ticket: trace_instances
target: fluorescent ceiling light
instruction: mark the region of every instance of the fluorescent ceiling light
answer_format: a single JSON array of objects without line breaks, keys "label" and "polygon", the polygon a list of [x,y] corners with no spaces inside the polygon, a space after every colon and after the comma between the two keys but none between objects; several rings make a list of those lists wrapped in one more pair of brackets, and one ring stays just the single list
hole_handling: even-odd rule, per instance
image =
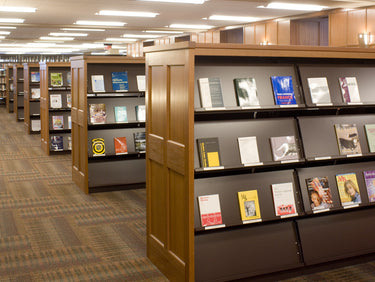
[{"label": "fluorescent ceiling light", "polygon": [[213,15],[208,18],[210,20],[228,21],[245,22],[251,22],[260,20],[259,18],[253,17],[237,16],[233,16],[217,15]]},{"label": "fluorescent ceiling light", "polygon": [[27,43],[27,46],[34,47],[52,47],[56,46],[56,43]]},{"label": "fluorescent ceiling light", "polygon": [[0,26],[0,29],[16,29],[16,27],[4,26]]},{"label": "fluorescent ceiling light", "polygon": [[80,20],[75,23],[75,24],[80,25],[85,25],[102,26],[123,26],[127,23],[122,22],[108,21],[92,21]]},{"label": "fluorescent ceiling light", "polygon": [[122,11],[106,10],[102,10],[100,11],[99,11],[98,15],[118,16],[131,17],[155,17],[160,14],[157,13],[147,12],[126,11]]},{"label": "fluorescent ceiling light", "polygon": [[8,31],[0,31],[1,36],[2,35],[7,35],[11,33]]},{"label": "fluorescent ceiling light", "polygon": [[127,38],[106,38],[106,41],[112,41],[127,42],[132,42],[137,41],[137,39]]},{"label": "fluorescent ceiling light", "polygon": [[57,41],[55,40],[67,41],[74,40],[74,38],[72,37],[50,37],[44,36],[46,37],[41,37],[38,39],[43,40],[52,40]]},{"label": "fluorescent ceiling light", "polygon": [[142,1],[159,2],[178,3],[187,4],[202,4],[207,0],[139,0]]},{"label": "fluorescent ceiling light", "polygon": [[149,33],[153,33],[168,34],[181,34],[184,32],[180,31],[163,31],[151,30],[147,30],[142,32]]},{"label": "fluorescent ceiling light", "polygon": [[305,4],[287,3],[273,2],[271,3],[270,3],[266,6],[258,6],[258,8],[266,8],[275,9],[292,10],[311,11],[320,11],[328,7],[324,6],[316,5]]},{"label": "fluorescent ceiling light", "polygon": [[24,19],[12,18],[0,18],[0,22],[7,23],[23,23],[24,21]]},{"label": "fluorescent ceiling light", "polygon": [[123,35],[122,36],[122,37],[127,38],[157,38],[161,36],[162,35],[150,35],[144,34],[140,35],[138,34],[125,34]]},{"label": "fluorescent ceiling light", "polygon": [[23,12],[34,13],[36,10],[36,8],[24,7],[14,7],[6,6],[2,6],[1,8],[0,6],[0,11],[3,12]]},{"label": "fluorescent ceiling light", "polygon": [[89,34],[85,33],[49,33],[50,36],[86,36]]},{"label": "fluorescent ceiling light", "polygon": [[106,30],[104,29],[94,29],[78,28],[62,28],[59,30],[72,31],[100,31],[102,32]]},{"label": "fluorescent ceiling light", "polygon": [[209,29],[213,28],[213,26],[205,25],[200,25],[184,24],[172,24],[168,27],[173,28],[190,29]]},{"label": "fluorescent ceiling light", "polygon": [[0,36],[0,39],[5,39],[5,36]]}]

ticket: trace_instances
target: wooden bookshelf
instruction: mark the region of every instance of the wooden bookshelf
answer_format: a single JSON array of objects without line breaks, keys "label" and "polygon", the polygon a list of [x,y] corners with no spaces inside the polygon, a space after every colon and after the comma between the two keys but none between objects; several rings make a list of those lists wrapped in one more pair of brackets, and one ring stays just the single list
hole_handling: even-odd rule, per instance
[{"label": "wooden bookshelf", "polygon": [[[40,98],[33,98],[32,93],[33,89],[40,90],[40,80],[34,81],[31,80],[32,73],[39,73],[39,64],[35,63],[26,63],[22,66],[24,66],[24,121],[25,129],[28,134],[33,133],[40,133]],[[40,77],[40,75],[37,76]],[[36,125],[33,124],[36,123]]]},{"label": "wooden bookshelf", "polygon": [[[136,75],[144,75],[144,58],[130,58],[119,56],[79,56],[71,58],[72,90],[72,106],[71,110],[72,122],[72,172],[74,182],[86,193],[97,191],[105,191],[117,189],[125,189],[141,187],[145,187],[145,153],[135,151],[134,133],[145,131],[145,122],[136,121],[135,106],[144,104],[144,91],[138,91]],[[128,79],[129,91],[120,93],[112,90],[112,81],[111,76],[112,72],[124,72],[128,72]],[[90,104],[105,104],[107,118],[105,124],[90,124]],[[127,142],[128,154],[120,155],[115,155],[114,141],[113,137],[126,136]],[[92,91],[91,75],[103,75],[104,79],[105,92],[96,93]],[[128,123],[117,123],[115,119],[114,106],[127,106]],[[103,138],[105,143],[105,156],[94,156],[92,148],[95,138]]]},{"label": "wooden bookshelf", "polygon": [[13,113],[14,111],[14,92],[13,73],[13,64],[7,64],[6,67],[6,84],[7,82],[6,89],[7,93],[6,98],[6,108],[8,113]]},{"label": "wooden bookshelf", "polygon": [[[167,46],[145,47],[147,87],[146,112],[148,118],[146,126],[147,153],[146,158],[147,220],[147,254],[151,261],[172,281],[227,281],[301,268],[306,266],[375,252],[375,245],[369,238],[375,233],[368,227],[374,219],[374,207],[367,198],[363,178],[360,186],[363,202],[359,208],[348,211],[341,207],[337,191],[334,200],[337,209],[318,215],[312,213],[307,194],[302,191],[306,188],[305,179],[315,173],[330,173],[330,184],[335,187],[335,173],[354,170],[358,173],[373,166],[375,161],[374,155],[368,151],[365,134],[361,133],[363,154],[357,158],[338,156],[335,137],[319,141],[322,151],[330,145],[330,156],[324,160],[307,158],[316,142],[307,142],[308,129],[302,130],[301,145],[301,160],[292,164],[273,162],[268,135],[293,130],[298,137],[301,124],[327,124],[325,128],[330,132],[334,129],[328,123],[354,121],[373,122],[375,105],[371,92],[371,75],[375,70],[375,55],[370,49],[314,47],[268,46],[229,44],[201,44],[190,42],[182,42]],[[287,219],[276,217],[269,183],[284,183],[275,181],[289,181],[294,184],[298,216]],[[275,105],[269,75],[273,73],[291,73],[298,98],[298,107],[285,109]],[[203,109],[200,105],[197,79],[203,77],[221,77],[225,109]],[[225,227],[212,230],[201,227],[197,196],[220,194],[221,210]],[[307,65],[307,76],[329,76],[333,103],[332,107],[321,107],[312,103],[306,82],[301,82],[302,73],[301,65]],[[206,170],[199,167],[196,138],[220,136],[220,151],[224,161],[223,167],[212,170]],[[237,105],[233,85],[234,77],[256,77],[259,98],[268,105],[253,109],[242,108]],[[258,189],[263,223],[243,224],[239,213],[237,191]],[[237,139],[241,134],[254,135],[255,131],[263,138],[258,147],[264,159],[264,164],[246,167],[240,163]],[[361,97],[365,102],[360,105],[344,105],[342,99],[336,76],[344,70],[347,76],[354,71],[360,81]],[[358,240],[348,248],[343,248],[352,237],[354,231]],[[314,115],[315,121],[305,120],[309,115]],[[295,179],[296,174],[302,175],[299,182]],[[318,239],[314,239],[314,234],[319,234]],[[317,242],[324,242],[324,248]]]},{"label": "wooden bookshelf", "polygon": [[19,121],[24,121],[24,90],[23,65],[21,64],[14,64],[13,67],[13,73],[14,95],[14,110],[16,114],[16,120]]},{"label": "wooden bookshelf", "polygon": [[0,70],[0,104],[6,106],[6,93],[7,95],[6,88],[6,67]]},{"label": "wooden bookshelf", "polygon": [[[71,130],[69,127],[69,120],[71,116],[71,103],[69,107],[68,97],[71,96],[71,87],[70,62],[40,62],[40,89],[41,93],[40,102],[41,130],[41,146],[43,151],[48,155],[58,153],[71,153]],[[60,86],[55,86],[51,85],[51,73],[61,73],[63,84]],[[60,95],[61,99],[61,108],[52,108],[50,104],[50,95]],[[51,147],[51,139],[58,135],[58,140],[62,136],[63,144],[62,148]],[[63,127],[57,129],[53,127],[53,120],[55,116],[58,117],[62,117],[63,123]]]}]

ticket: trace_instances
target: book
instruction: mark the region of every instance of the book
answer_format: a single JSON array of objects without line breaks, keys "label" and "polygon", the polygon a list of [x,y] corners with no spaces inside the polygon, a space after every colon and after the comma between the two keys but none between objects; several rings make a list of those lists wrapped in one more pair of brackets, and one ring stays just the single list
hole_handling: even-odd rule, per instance
[{"label": "book", "polygon": [[145,105],[137,105],[135,106],[136,120],[140,122],[145,122],[146,118],[146,112]]},{"label": "book", "polygon": [[271,137],[270,140],[273,157],[273,161],[277,161],[298,160],[299,158],[298,150],[295,138],[294,136],[280,136],[278,137]]},{"label": "book", "polygon": [[62,105],[61,94],[51,94],[50,97],[50,108],[62,108]]},{"label": "book", "polygon": [[360,102],[360,98],[359,93],[356,77],[339,77],[339,82],[343,100],[346,103],[356,103]]},{"label": "book", "polygon": [[64,127],[64,117],[62,116],[52,116],[52,126],[54,130],[63,129]]},{"label": "book", "polygon": [[137,83],[138,91],[146,91],[146,79],[145,75],[137,75],[136,78],[137,79]]},{"label": "book", "polygon": [[40,131],[41,129],[41,120],[39,119],[31,119],[31,131]]},{"label": "book", "polygon": [[40,97],[40,88],[32,88],[30,89],[31,93],[31,99],[39,99]]},{"label": "book", "polygon": [[233,80],[234,82],[236,96],[238,105],[241,106],[258,106],[259,102],[255,78],[249,77],[247,78],[236,78]]},{"label": "book", "polygon": [[297,215],[296,205],[295,200],[293,187],[293,183],[289,182],[288,183],[272,184],[272,192],[275,211],[276,216],[292,216]]},{"label": "book", "polygon": [[375,152],[375,124],[365,124],[365,130],[368,143],[369,150],[371,153]]},{"label": "book", "polygon": [[306,179],[307,188],[310,202],[311,209],[314,211],[319,210],[325,210],[329,209],[333,207],[333,203],[327,175],[324,177],[314,177]]},{"label": "book", "polygon": [[297,104],[295,97],[294,88],[293,90],[292,76],[271,76],[271,79],[274,96],[276,105],[292,105]]},{"label": "book", "polygon": [[101,103],[97,104],[89,104],[90,123],[93,124],[102,124],[106,123],[106,108],[104,103]]},{"label": "book", "polygon": [[68,150],[72,150],[72,137],[71,136],[67,136],[68,144]]},{"label": "book", "polygon": [[340,200],[343,207],[351,206],[355,205],[355,206],[361,203],[361,199],[360,192],[358,186],[356,175],[355,173],[346,173],[344,174],[340,174],[336,175],[336,179],[337,185],[339,192]]},{"label": "book", "polygon": [[198,85],[200,96],[201,104],[203,108],[224,107],[223,99],[222,95],[221,80],[220,78],[215,77],[213,78],[199,78],[198,81]]},{"label": "book", "polygon": [[32,83],[35,83],[40,82],[40,73],[38,72],[30,72],[30,79]]},{"label": "book", "polygon": [[68,109],[69,108],[71,108],[71,94],[70,93],[66,95],[66,100]]},{"label": "book", "polygon": [[50,145],[51,152],[52,151],[63,151],[63,136],[51,136]]},{"label": "book", "polygon": [[71,71],[67,72],[67,82],[68,86],[71,86],[71,72],[69,72]]},{"label": "book", "polygon": [[257,190],[249,190],[247,191],[240,191],[238,192],[238,196],[240,211],[242,221],[254,220],[259,219],[261,218],[259,202]]},{"label": "book", "polygon": [[198,203],[200,215],[201,223],[202,227],[218,225],[220,225],[223,223],[222,219],[220,203],[219,195],[217,194],[214,194],[210,195],[198,196]]},{"label": "book", "polygon": [[71,116],[68,116],[68,129],[71,129],[72,127],[72,125]]},{"label": "book", "polygon": [[63,85],[63,74],[61,73],[50,73],[51,85],[53,87],[59,87]]},{"label": "book", "polygon": [[93,156],[105,156],[105,143],[103,138],[93,138],[92,141],[92,150]]},{"label": "book", "polygon": [[112,87],[113,91],[127,91],[129,90],[128,83],[128,74],[125,70],[124,72],[113,72],[111,73],[112,81]]},{"label": "book", "polygon": [[219,147],[219,141],[217,137],[212,137],[208,138],[197,138],[198,153],[201,167],[216,167],[221,166],[220,154]]},{"label": "book", "polygon": [[127,114],[127,110],[126,106],[115,106],[114,109],[115,117],[115,121],[118,122],[128,122]]},{"label": "book", "polygon": [[259,163],[259,157],[257,143],[256,136],[252,136],[248,137],[238,137],[238,142],[241,161],[242,164],[248,164]]},{"label": "book", "polygon": [[361,154],[361,148],[358,133],[357,128],[355,124],[335,124],[334,126],[335,128],[337,141],[338,143],[339,151],[340,155],[344,155]]},{"label": "book", "polygon": [[312,101],[312,103],[317,104],[331,104],[331,99],[327,79],[326,77],[316,77],[312,78],[307,78],[309,88]]},{"label": "book", "polygon": [[92,87],[92,91],[95,92],[105,92],[104,81],[104,76],[102,75],[92,75],[91,77]]},{"label": "book", "polygon": [[136,132],[132,135],[134,135],[134,139],[135,149],[136,152],[145,152],[146,150],[146,133],[144,132]]},{"label": "book", "polygon": [[371,170],[369,171],[365,171],[363,172],[368,196],[369,200],[369,202],[375,202],[375,170]]},{"label": "book", "polygon": [[128,153],[127,146],[127,142],[126,137],[114,137],[115,154],[118,155],[126,154]]}]

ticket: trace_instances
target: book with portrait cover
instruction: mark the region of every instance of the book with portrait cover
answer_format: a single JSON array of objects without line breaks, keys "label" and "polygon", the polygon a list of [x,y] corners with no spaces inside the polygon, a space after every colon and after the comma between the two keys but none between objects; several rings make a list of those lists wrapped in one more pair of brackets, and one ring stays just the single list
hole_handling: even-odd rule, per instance
[{"label": "book with portrait cover", "polygon": [[276,161],[298,160],[299,158],[298,150],[295,138],[294,136],[280,136],[278,137],[271,137],[270,140],[273,157],[273,160]]},{"label": "book with portrait cover", "polygon": [[62,116],[52,116],[52,126],[54,130],[64,129],[64,117]]},{"label": "book with portrait cover", "polygon": [[360,98],[359,93],[356,77],[339,77],[339,82],[343,100],[346,103],[356,103],[360,102]]},{"label": "book with portrait cover", "polygon": [[30,79],[32,83],[35,83],[40,82],[40,73],[38,72],[30,72]]},{"label": "book with portrait cover", "polygon": [[89,104],[89,108],[90,122],[92,124],[102,124],[106,123],[106,108],[104,103],[100,103],[98,104]]},{"label": "book with portrait cover", "polygon": [[343,207],[352,206],[356,206],[361,203],[361,198],[358,184],[357,180],[356,175],[355,173],[346,173],[344,174],[340,174],[336,175],[336,180],[340,198],[341,203]]},{"label": "book with portrait cover", "polygon": [[105,143],[103,138],[93,138],[92,141],[92,150],[93,156],[105,156]]},{"label": "book with portrait cover", "polygon": [[220,203],[219,195],[218,194],[214,194],[210,195],[198,196],[198,203],[200,215],[201,222],[201,226],[204,227],[209,226],[220,225],[223,223],[222,219]]},{"label": "book with portrait cover", "polygon": [[369,150],[371,153],[375,152],[375,124],[365,124],[365,130],[368,143]]},{"label": "book with portrait cover", "polygon": [[128,73],[125,71],[121,72],[113,72],[111,73],[112,81],[112,87],[113,91],[120,92],[125,92],[129,90],[128,81]]},{"label": "book with portrait cover", "polygon": [[222,96],[221,79],[218,77],[212,77],[208,78],[199,78],[198,81],[198,87],[200,95],[201,104],[202,108],[224,107],[223,97]]},{"label": "book with portrait cover", "polygon": [[291,216],[298,215],[297,213],[295,199],[294,194],[293,183],[289,182],[287,183],[272,184],[272,192],[275,211],[276,216]]},{"label": "book with portrait cover", "polygon": [[51,136],[50,147],[51,151],[62,151],[63,149],[63,136]]},{"label": "book with portrait cover", "polygon": [[365,171],[363,172],[366,186],[369,200],[369,202],[375,202],[375,170],[371,170],[369,171]]},{"label": "book with portrait cover", "polygon": [[261,218],[259,202],[257,190],[249,190],[247,191],[240,191],[238,192],[238,196],[240,211],[242,221],[251,221],[256,220]]},{"label": "book with portrait cover", "polygon": [[135,150],[137,152],[145,152],[146,150],[146,133],[144,132],[136,132],[133,134],[134,138]]},{"label": "book with portrait cover", "polygon": [[95,92],[105,92],[104,81],[104,76],[102,75],[91,75],[92,91]]},{"label": "book with portrait cover", "polygon": [[219,142],[218,137],[211,137],[209,138],[198,138],[197,141],[198,153],[201,167],[216,167],[221,166],[221,163],[219,147]]},{"label": "book with portrait cover", "polygon": [[30,89],[31,93],[31,99],[39,99],[40,97],[40,88],[32,88]]},{"label": "book with portrait cover", "polygon": [[118,122],[128,122],[127,114],[127,110],[126,106],[115,106],[114,109],[115,117],[115,121]]},{"label": "book with portrait cover", "polygon": [[255,78],[249,77],[247,78],[236,78],[233,80],[235,89],[238,106],[259,106],[259,102]]},{"label": "book with portrait cover", "polygon": [[61,94],[51,94],[50,97],[50,108],[62,108],[62,101]]},{"label": "book with portrait cover", "polygon": [[340,155],[345,155],[362,154],[359,138],[357,129],[356,124],[335,124],[334,126],[335,128],[337,141],[338,143],[339,151]]},{"label": "book with portrait cover", "polygon": [[126,137],[114,137],[115,154],[118,155],[126,154],[128,153],[127,146],[127,142]]},{"label": "book with portrait cover", "polygon": [[328,210],[333,207],[333,203],[327,175],[324,177],[314,177],[306,179],[307,188],[310,202],[311,209],[314,211],[321,210]]},{"label": "book with portrait cover", "polygon": [[50,73],[51,86],[54,87],[58,87],[63,86],[63,74],[61,73]]},{"label": "book with portrait cover", "polygon": [[292,76],[271,76],[271,79],[274,96],[276,105],[293,105],[297,104],[295,97],[294,88],[293,90]]},{"label": "book with portrait cover", "polygon": [[309,88],[312,101],[312,103],[317,104],[331,104],[331,99],[327,79],[326,77],[316,77],[312,78],[307,78]]},{"label": "book with portrait cover", "polygon": [[146,118],[146,112],[145,105],[137,105],[135,106],[136,120],[140,122],[145,122]]},{"label": "book with portrait cover", "polygon": [[259,157],[257,143],[256,136],[251,136],[247,137],[238,137],[238,142],[241,161],[242,164],[250,164],[259,163]]}]

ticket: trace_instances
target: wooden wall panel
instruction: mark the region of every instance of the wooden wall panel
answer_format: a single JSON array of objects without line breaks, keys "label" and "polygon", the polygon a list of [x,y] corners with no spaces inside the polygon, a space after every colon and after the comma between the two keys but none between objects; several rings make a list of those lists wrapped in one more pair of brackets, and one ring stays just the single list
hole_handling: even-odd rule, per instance
[{"label": "wooden wall panel", "polygon": [[265,42],[266,38],[266,29],[265,24],[259,24],[255,25],[255,44],[260,44]]},{"label": "wooden wall panel", "polygon": [[214,43],[212,42],[213,40],[213,32],[211,31],[207,31],[205,37],[206,35],[205,42],[206,43]]},{"label": "wooden wall panel", "polygon": [[166,82],[166,68],[162,66],[154,66],[152,69],[152,82],[153,80],[152,86],[151,93],[157,93],[157,95],[151,95],[150,98],[151,99],[150,104],[151,109],[150,114],[147,119],[150,121],[150,133],[160,136],[165,137],[166,130],[165,125],[166,127],[166,108],[167,100],[166,85],[162,82]]},{"label": "wooden wall panel", "polygon": [[276,45],[278,42],[278,31],[277,22],[275,21],[271,21],[266,23],[266,40],[269,44]]},{"label": "wooden wall panel", "polygon": [[212,42],[213,43],[220,43],[220,31],[219,30],[213,31],[212,37],[213,35]]},{"label": "wooden wall panel", "polygon": [[202,32],[198,33],[198,43],[205,43],[205,37],[206,39],[205,34],[205,32]]},{"label": "wooden wall panel", "polygon": [[329,27],[328,18],[321,21],[320,22],[320,32],[319,30],[320,36],[320,46],[328,46],[329,42],[328,43],[329,35]]},{"label": "wooden wall panel", "polygon": [[291,43],[291,33],[290,24],[290,20],[286,20],[288,21],[280,21],[278,22],[277,31],[278,34],[277,39],[277,44],[280,45],[290,45]]},{"label": "wooden wall panel", "polygon": [[373,8],[368,8],[366,9],[367,15],[367,24],[366,22],[367,28],[367,32],[372,33],[370,34],[375,35],[375,7],[371,7]]},{"label": "wooden wall panel", "polygon": [[361,33],[366,32],[366,10],[364,9],[359,9],[361,10],[356,10],[348,11],[348,24],[347,45],[351,46],[352,45],[358,45],[358,33]]},{"label": "wooden wall panel", "polygon": [[251,25],[249,26],[245,26],[244,29],[244,44],[255,44],[255,25]]},{"label": "wooden wall panel", "polygon": [[347,44],[347,13],[348,12],[344,11],[343,12],[331,13],[329,16],[329,46],[331,47],[335,47],[346,46]]}]

